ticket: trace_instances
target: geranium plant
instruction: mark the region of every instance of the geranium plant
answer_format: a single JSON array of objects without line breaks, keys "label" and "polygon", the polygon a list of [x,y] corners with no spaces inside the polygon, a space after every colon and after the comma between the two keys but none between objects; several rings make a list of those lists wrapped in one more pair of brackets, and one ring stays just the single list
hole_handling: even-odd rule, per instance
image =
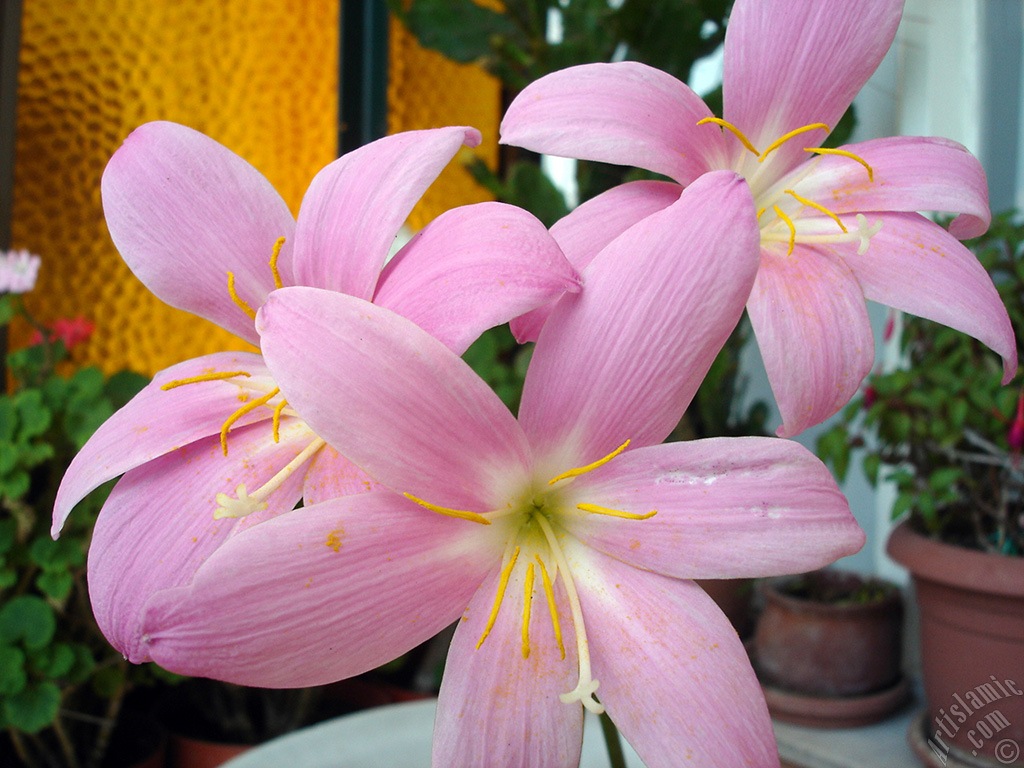
[{"label": "geranium plant", "polygon": [[[870,373],[861,392],[844,410],[842,421],[819,439],[818,451],[842,477],[846,473],[853,449],[864,448],[864,471],[874,484],[883,479],[896,483],[897,494],[892,513],[895,518],[908,514],[916,528],[947,541],[986,551],[1024,556],[1024,465],[1020,456],[1024,442],[1024,383],[1019,375],[1008,387],[1000,386],[1000,361],[980,342],[930,321],[906,317],[899,340],[902,361],[894,370]],[[987,234],[967,243],[993,278],[1017,334],[1018,351],[1024,323],[1024,226],[1009,215],[998,216]]]},{"label": "geranium plant", "polygon": [[95,517],[109,489],[100,489],[85,499],[75,520],[57,542],[50,537],[51,513],[58,484],[72,458],[97,427],[146,383],[144,377],[126,371],[108,377],[95,367],[75,367],[69,360],[69,347],[86,340],[92,324],[82,318],[43,325],[26,312],[20,296],[34,284],[38,262],[16,254],[0,265],[4,273],[0,298],[0,334],[16,316],[36,330],[32,345],[8,354],[5,361],[14,387],[0,395],[0,592],[0,726],[7,736],[0,745],[0,762],[16,757],[27,766],[96,766],[103,757],[125,695],[134,685],[151,678],[151,667],[133,668],[104,640],[95,623],[85,590],[86,553]]}]

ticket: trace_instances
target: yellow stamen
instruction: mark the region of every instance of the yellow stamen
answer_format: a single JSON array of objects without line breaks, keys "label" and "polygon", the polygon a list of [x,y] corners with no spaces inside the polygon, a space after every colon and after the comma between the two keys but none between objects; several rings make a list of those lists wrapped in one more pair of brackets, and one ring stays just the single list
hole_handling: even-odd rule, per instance
[{"label": "yellow stamen", "polygon": [[832,218],[844,233],[848,231],[846,227],[835,213],[823,206],[809,199],[802,197],[793,190],[784,190],[784,194],[789,194],[802,204],[813,208]]},{"label": "yellow stamen", "polygon": [[406,498],[426,508],[431,511],[447,516],[471,521],[486,525],[490,525],[491,521],[479,514],[471,511],[459,510],[447,508],[432,504],[416,497],[408,493],[402,493]]},{"label": "yellow stamen", "polygon": [[757,219],[759,223],[761,216],[765,213],[766,209],[767,208],[762,208],[758,211],[757,215]]},{"label": "yellow stamen", "polygon": [[274,409],[272,422],[273,438],[275,443],[280,443],[280,435],[279,433],[281,413],[287,405],[287,400],[283,400]]},{"label": "yellow stamen", "polygon": [[586,512],[611,516],[625,519],[636,520],[643,520],[648,519],[657,514],[657,509],[645,514],[630,513],[587,503],[576,504],[577,509]]},{"label": "yellow stamen", "polygon": [[542,581],[546,596],[554,634],[560,653],[560,659],[565,660],[565,652],[553,589],[552,581],[543,562],[538,555],[534,555],[540,567]]},{"label": "yellow stamen", "polygon": [[232,299],[236,305],[252,319],[255,320],[256,312],[242,299],[238,295],[235,288],[235,281],[233,273],[227,271],[228,283],[228,290]]},{"label": "yellow stamen", "polygon": [[868,174],[869,182],[873,182],[873,168],[864,159],[853,153],[846,150],[827,148],[805,148],[804,151],[824,155],[836,155],[846,157],[860,163],[867,170]]},{"label": "yellow stamen", "polygon": [[803,133],[820,129],[829,132],[828,125],[821,123],[814,123],[798,128],[783,135],[770,144],[758,158],[758,162],[763,162],[769,153],[783,145],[787,141]]},{"label": "yellow stamen", "polygon": [[730,131],[744,146],[748,150],[756,156],[760,156],[761,154],[741,131],[735,126],[720,118],[714,117],[708,117],[702,119],[697,122],[698,126],[703,124],[712,123]]},{"label": "yellow stamen", "polygon": [[500,575],[496,598],[489,618],[483,633],[475,648],[479,649],[487,638],[493,627],[509,580],[519,554],[520,548],[516,546]]},{"label": "yellow stamen", "polygon": [[269,263],[274,279],[275,287],[280,288],[284,286],[277,267],[277,263],[279,255],[286,238],[282,236],[277,239],[273,247],[272,254]]},{"label": "yellow stamen", "polygon": [[251,377],[251,374],[245,371],[230,371],[226,372],[209,373],[181,379],[173,380],[162,385],[161,390],[167,391],[184,385],[201,382],[227,379],[239,376]]},{"label": "yellow stamen", "polygon": [[568,470],[556,476],[549,481],[549,485],[553,485],[559,481],[580,475],[593,470],[607,463],[624,451],[631,441],[627,439],[623,444],[604,457],[590,464],[581,467]]},{"label": "yellow stamen", "polygon": [[228,456],[227,439],[228,433],[232,425],[246,414],[265,404],[280,392],[279,388],[275,388],[263,396],[247,403],[234,412],[222,425],[220,436],[221,444],[224,456]]},{"label": "yellow stamen", "polygon": [[787,255],[792,254],[795,245],[796,229],[794,224],[790,218],[777,206],[773,206],[776,215],[788,225],[790,232]]},{"label": "yellow stamen", "polygon": [[530,651],[529,634],[529,625],[531,613],[534,579],[534,564],[529,562],[525,578],[522,632],[522,654],[524,659],[529,658]]}]

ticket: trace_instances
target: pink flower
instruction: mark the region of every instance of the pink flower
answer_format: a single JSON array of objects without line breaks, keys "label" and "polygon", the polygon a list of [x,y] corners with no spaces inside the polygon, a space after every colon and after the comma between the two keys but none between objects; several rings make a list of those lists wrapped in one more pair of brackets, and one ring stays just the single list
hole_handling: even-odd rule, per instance
[{"label": "pink flower", "polygon": [[[433,753],[434,766],[575,766],[579,759],[583,708],[607,711],[650,768],[679,765],[681,755],[702,766],[779,765],[765,702],[741,643],[718,607],[690,579],[778,574],[814,568],[860,548],[864,537],[826,468],[800,445],[775,438],[739,438],[663,444],[738,318],[755,275],[757,231],[748,190],[732,172],[704,176],[671,205],[604,247],[587,270],[585,291],[559,301],[536,345],[517,420],[457,356],[410,321],[357,298],[310,288],[287,288],[271,294],[257,318],[267,362],[285,393],[315,429],[382,484],[368,493],[325,501],[238,532],[199,567],[183,586],[155,593],[145,605],[141,640],[131,659],[152,658],[167,669],[254,685],[304,686],[351,676],[390,660],[458,619],[439,699]],[[673,255],[681,248],[703,256],[680,265]]]},{"label": "pink flower", "polygon": [[21,294],[30,291],[35,285],[41,260],[38,255],[31,254],[27,249],[0,251],[0,294],[7,293]]},{"label": "pink flower", "polygon": [[[75,346],[88,340],[91,336],[95,329],[95,324],[89,319],[80,316],[75,318],[60,318],[48,327],[50,341],[58,339],[63,342],[66,349],[70,350]],[[30,335],[29,345],[36,345],[42,343],[44,336],[37,330]]]},{"label": "pink flower", "polygon": [[[149,123],[133,132],[107,165],[102,182],[104,210],[113,241],[133,272],[166,303],[198,314],[258,345],[254,313],[278,285],[313,285],[373,301],[407,317],[460,354],[484,330],[563,292],[578,290],[578,278],[540,222],[521,210],[494,202],[454,209],[433,221],[384,266],[391,244],[414,204],[463,144],[476,145],[480,135],[472,128],[456,127],[399,134],[371,143],[326,166],[311,182],[297,219],[265,178],[244,160],[203,134],[173,123]],[[89,559],[90,596],[99,625],[114,646],[134,655],[140,609],[150,593],[187,582],[198,565],[242,529],[306,503],[371,488],[375,483],[322,441],[283,397],[259,354],[227,351],[187,361],[160,372],[144,390],[99,429],[71,464],[57,495],[53,528],[55,536],[75,504],[97,485],[124,473],[98,517]]]},{"label": "pink flower", "polygon": [[[831,151],[818,148],[888,50],[900,20],[904,0],[737,0],[729,22],[725,44],[724,120],[718,120],[687,86],[663,72],[635,63],[585,65],[553,73],[528,86],[511,105],[502,124],[502,141],[539,152],[635,166],[662,173],[684,186],[712,169],[730,168],[745,176],[753,193],[759,222],[761,267],[746,305],[783,421],[779,435],[794,435],[831,415],[849,400],[873,365],[874,349],[864,298],[940,322],[978,338],[1004,357],[1004,384],[1016,372],[1016,348],[1009,318],[986,272],[957,238],[977,237],[991,221],[984,175],[979,163],[961,145],[942,139],[901,137],[868,141]],[[572,262],[581,270],[604,242],[678,197],[678,185],[643,182],[623,185],[583,205],[551,230]],[[916,212],[932,210],[959,212],[948,233]],[[534,338],[545,310],[518,323],[519,337]]]}]

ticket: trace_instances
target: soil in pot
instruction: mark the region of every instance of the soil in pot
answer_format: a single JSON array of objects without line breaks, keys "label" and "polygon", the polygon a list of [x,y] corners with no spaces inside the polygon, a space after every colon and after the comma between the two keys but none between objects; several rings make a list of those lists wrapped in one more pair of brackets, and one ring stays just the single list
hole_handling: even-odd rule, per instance
[{"label": "soil in pot", "polygon": [[753,659],[773,715],[798,723],[838,727],[860,725],[879,720],[906,700],[906,686],[901,673],[902,600],[897,586],[834,569],[764,581],[764,607],[753,636]]}]

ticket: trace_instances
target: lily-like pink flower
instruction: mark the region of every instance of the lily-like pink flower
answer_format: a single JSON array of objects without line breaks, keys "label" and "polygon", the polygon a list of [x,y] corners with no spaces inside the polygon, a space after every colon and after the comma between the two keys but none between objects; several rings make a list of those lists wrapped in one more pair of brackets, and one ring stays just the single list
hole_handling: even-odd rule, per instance
[{"label": "lily-like pink flower", "polygon": [[[434,766],[569,768],[579,762],[583,708],[607,711],[650,768],[677,767],[684,758],[701,766],[779,765],[764,699],[736,632],[693,577],[728,578],[808,570],[859,549],[864,537],[825,466],[801,446],[775,438],[742,438],[659,444],[671,431],[742,311],[758,266],[753,249],[758,236],[748,187],[732,172],[697,180],[678,202],[644,220],[600,251],[584,275],[586,289],[560,301],[540,336],[528,373],[518,420],[458,357],[406,318],[356,298],[309,288],[286,288],[271,294],[257,319],[268,364],[286,395],[313,427],[382,484],[371,492],[322,502],[242,531],[207,558],[185,586],[154,594],[145,607],[142,642],[135,653],[176,671],[265,686],[303,686],[343,678],[376,667],[458,620],[439,699],[433,754]],[[674,255],[681,248],[702,256],[680,265]]]},{"label": "lily-like pink flower", "polygon": [[[413,206],[463,144],[474,146],[481,138],[474,128],[456,127],[399,134],[371,143],[329,164],[312,180],[296,220],[269,182],[243,159],[203,134],[173,123],[150,123],[134,131],[112,158],[102,179],[103,206],[113,241],[133,272],[163,301],[204,317],[258,345],[254,316],[270,292],[283,285],[311,285],[373,301],[407,317],[459,354],[484,330],[565,291],[578,291],[578,278],[540,222],[514,206],[486,203],[450,210],[421,231],[384,267],[390,247]],[[72,463],[57,494],[53,529],[55,536],[75,504],[99,484],[123,474],[98,517],[89,556],[90,595],[99,625],[113,645],[134,657],[140,608],[150,593],[186,582],[201,563],[240,530],[305,503],[369,489],[374,483],[324,442],[285,400],[259,354],[236,352],[207,355],[168,368],[97,431]]]},{"label": "lily-like pink flower", "polygon": [[[685,186],[709,170],[731,168],[746,177],[755,199],[760,232],[760,269],[746,307],[783,420],[778,434],[789,437],[827,418],[849,400],[873,365],[874,349],[864,298],[937,321],[976,337],[1004,358],[1004,384],[1017,370],[1016,348],[1009,318],[987,273],[959,240],[982,234],[990,222],[986,183],[980,164],[961,145],[943,139],[897,137],[826,149],[819,147],[889,49],[901,17],[903,0],[737,0],[729,20],[724,49],[724,119],[716,118],[702,100],[684,84],[665,73],[637,63],[583,65],[553,73],[528,86],[512,103],[502,123],[502,142],[544,153],[634,166],[658,172]],[[608,239],[679,197],[678,185],[640,181],[620,186],[580,207],[552,229],[570,260],[581,270]],[[543,310],[515,325],[519,338],[534,338],[548,310]],[[958,213],[948,232],[916,213],[920,210]]]}]

